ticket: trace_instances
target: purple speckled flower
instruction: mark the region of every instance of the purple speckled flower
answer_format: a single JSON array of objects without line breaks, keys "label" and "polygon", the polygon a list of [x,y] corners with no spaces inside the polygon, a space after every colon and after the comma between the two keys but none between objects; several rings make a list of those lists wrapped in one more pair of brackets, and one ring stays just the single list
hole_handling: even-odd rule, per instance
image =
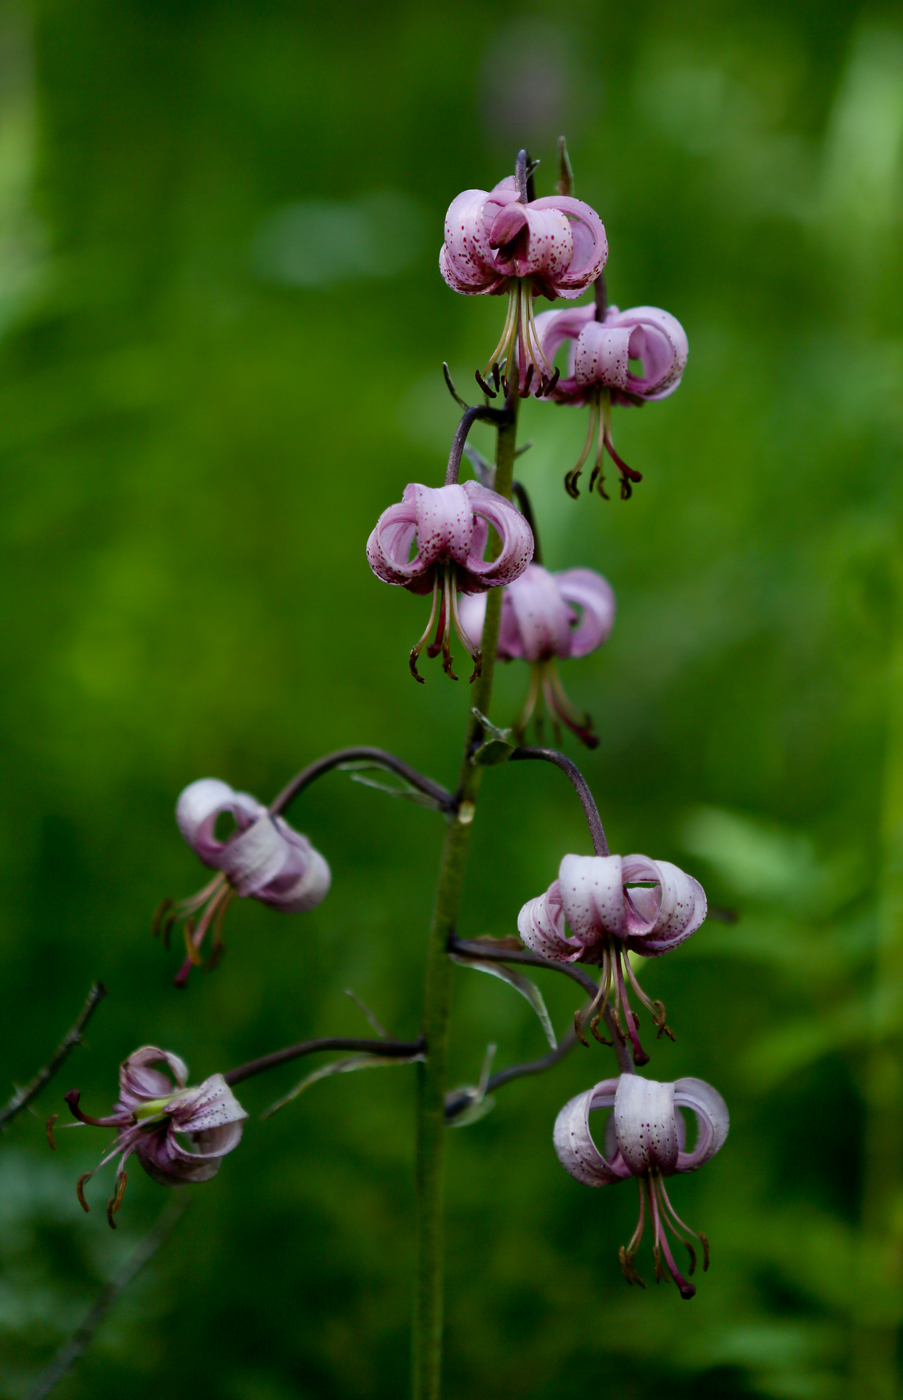
[{"label": "purple speckled flower", "polygon": [[[620,312],[617,307],[588,306],[544,313],[536,318],[536,331],[544,358],[550,365],[563,342],[570,341],[567,374],[557,382],[551,393],[557,402],[590,407],[590,421],[586,442],[578,463],[564,480],[570,495],[578,495],[577,480],[585,463],[595,448],[594,467],[590,484],[604,495],[602,471],[604,452],[608,453],[620,471],[622,499],[631,495],[631,483],[641,480],[641,475],[626,465],[614,449],[611,431],[611,404],[636,405],[669,397],[679,386],[688,358],[688,341],[682,326],[670,313],[655,307],[639,307]],[[521,374],[524,379],[528,365],[523,360]],[[631,361],[640,371],[631,369]]]},{"label": "purple speckled flower", "polygon": [[[200,947],[211,926],[214,932],[214,955],[221,949],[220,934],[226,909],[234,896],[254,898],[284,912],[306,911],[321,903],[330,889],[331,875],[326,861],[303,835],[293,830],[283,818],[270,816],[266,808],[249,794],[237,792],[219,779],[207,778],[195,781],[183,790],[176,804],[176,819],[183,838],[205,864],[221,873],[197,894],[178,905],[177,916],[185,919],[187,958],[175,981],[183,986],[192,965],[200,963]],[[222,840],[216,836],[217,821],[228,814],[234,821],[234,829]],[[196,928],[191,918],[202,909]]]},{"label": "purple speckled flower", "polygon": [[[714,1088],[699,1079],[685,1078],[672,1083],[656,1083],[632,1074],[606,1080],[570,1100],[559,1113],[552,1133],[555,1149],[561,1163],[574,1178],[594,1188],[632,1177],[638,1179],[640,1199],[639,1223],[629,1244],[620,1250],[621,1267],[628,1282],[646,1286],[632,1264],[644,1232],[647,1207],[652,1228],[656,1281],[670,1274],[685,1300],[695,1295],[695,1287],[678,1272],[669,1244],[668,1229],[689,1250],[691,1275],[695,1271],[696,1255],[686,1235],[691,1235],[702,1244],[704,1271],[709,1265],[709,1246],[705,1235],[692,1231],[673,1210],[663,1177],[697,1170],[723,1146],[729,1131],[728,1106]],[[589,1126],[590,1111],[614,1109],[605,1126],[604,1156],[595,1145]],[[681,1109],[692,1111],[698,1124],[694,1149],[685,1151],[686,1128]]]},{"label": "purple speckled flower", "polygon": [[575,298],[594,281],[606,263],[608,248],[604,227],[596,212],[583,201],[561,194],[533,200],[527,198],[522,151],[517,176],[504,179],[490,191],[466,190],[452,202],[445,219],[445,239],[439,258],[441,275],[452,289],[465,295],[508,293],[509,301],[504,330],[487,366],[516,363],[518,355],[528,384],[535,374],[536,392],[548,392],[553,374],[551,363],[544,355],[536,337],[533,307],[534,296]]},{"label": "purple speckled flower", "polygon": [[[109,1224],[115,1228],[114,1214],[119,1208],[126,1182],[125,1162],[134,1152],[146,1172],[160,1184],[174,1186],[205,1181],[217,1174],[223,1157],[238,1145],[247,1116],[221,1074],[213,1075],[198,1086],[187,1087],[188,1071],[182,1058],[153,1046],[144,1046],[127,1058],[120,1067],[120,1096],[110,1117],[91,1118],[80,1110],[78,1089],[64,1095],[73,1115],[82,1123],[119,1129],[116,1140],[95,1171],[120,1153],[114,1192],[107,1206]],[[96,1172],[87,1172],[79,1180],[76,1192],[86,1212],[89,1208],[84,1195],[84,1185]]]},{"label": "purple speckled flower", "polygon": [[578,962],[602,966],[598,1003],[601,1008],[590,1025],[594,1032],[611,996],[614,1022],[623,1039],[629,1037],[636,1064],[649,1061],[637,1036],[637,1019],[629,1006],[624,975],[652,1016],[659,1035],[670,1034],[662,1002],[652,1002],[639,986],[627,955],[631,951],[645,958],[660,956],[678,946],[700,927],[708,913],[705,893],[698,882],[668,861],[655,861],[643,855],[565,856],[560,863],[559,876],[544,894],[525,903],[518,917],[518,933],[528,949],[551,962]]},{"label": "purple speckled flower", "polygon": [[[480,673],[480,651],[461,626],[457,593],[474,594],[512,582],[525,571],[533,554],[533,536],[526,518],[504,497],[476,482],[469,482],[434,488],[412,483],[405,488],[402,501],[382,512],[367,544],[367,557],[372,571],[382,580],[421,595],[432,593],[432,606],[426,629],[409,656],[412,674],[421,682],[416,663],[425,646],[430,657],[442,651],[444,670],[454,678],[450,650],[451,624],[474,661],[473,681]],[[502,542],[496,559],[484,560],[491,525]],[[435,621],[435,641],[426,646]]]},{"label": "purple speckled flower", "polygon": [[[589,747],[596,747],[598,740],[592,733],[592,719],[576,711],[558,678],[556,658],[577,658],[586,656],[606,642],[614,623],[615,603],[614,593],[608,581],[591,569],[577,568],[554,574],[532,562],[522,575],[503,591],[498,654],[502,660],[522,659],[532,664],[531,684],[525,704],[514,728],[522,736],[542,695],[556,731],[559,719]],[[460,603],[460,619],[465,630],[476,643],[481,639],[485,616],[485,597],[464,597]]]}]

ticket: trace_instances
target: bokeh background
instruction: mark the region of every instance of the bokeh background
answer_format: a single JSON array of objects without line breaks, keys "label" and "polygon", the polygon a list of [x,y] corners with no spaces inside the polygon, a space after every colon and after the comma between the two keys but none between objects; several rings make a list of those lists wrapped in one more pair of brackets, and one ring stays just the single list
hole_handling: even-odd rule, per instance
[{"label": "bokeh background", "polygon": [[[611,1072],[610,1051],[579,1049],[550,1076],[506,1087],[489,1116],[449,1140],[447,1396],[753,1397],[895,1396],[903,1231],[900,1035],[903,773],[900,587],[903,142],[903,14],[897,5],[800,1],[637,5],[318,5],[267,0],[50,0],[0,9],[0,375],[3,783],[0,810],[0,1064],[8,1092],[43,1063],[98,977],[111,992],[62,1076],[0,1142],[0,1336],[5,1395],[21,1397],[160,1210],[165,1192],[134,1170],[114,1235],[102,1212],[112,1169],[88,1188],[96,1208],[85,1217],[73,1189],[108,1139],[83,1128],[47,1151],[42,1121],[74,1083],[95,1112],[107,1111],[123,1055],[146,1041],[176,1050],[199,1078],[302,1037],[369,1034],[344,989],[350,986],[398,1036],[415,1036],[441,818],[333,775],[304,795],[292,818],[332,863],[334,891],[313,914],[286,917],[244,901],[229,910],[225,962],[174,991],[179,955],[150,939],[150,915],[162,897],[190,895],[204,875],[172,821],[179,789],[209,773],[268,799],[306,761],[349,742],[383,745],[451,784],[469,696],[431,664],[415,687],[405,657],[423,624],[424,602],[376,583],[363,556],[368,530],[409,480],[438,483],[457,416],[438,368],[445,358],[465,394],[498,334],[502,302],[454,296],[435,269],[445,207],[462,188],[495,184],[522,143],[541,158],[539,192],[552,191],[556,136],[567,131],[580,195],[600,210],[609,235],[612,301],[666,306],[687,328],[692,353],[683,386],[668,402],[616,413],[616,443],[645,479],[630,502],[568,499],[561,486],[586,429],[582,413],[528,403],[521,475],[535,498],[548,565],[598,567],[617,590],[619,619],[603,653],[563,668],[566,687],[594,715],[602,743],[584,762],[614,848],[677,860],[740,920],[708,924],[674,956],[644,969],[647,989],[666,1000],[678,1041],[657,1046],[652,1072],[709,1078],[731,1103],[732,1134],[717,1160],[674,1186],[677,1210],[711,1238],[714,1264],[689,1306],[671,1288],[627,1289],[616,1259],[636,1220],[632,1186],[589,1192],[564,1174],[550,1147],[551,1122],[564,1099]],[[408,1387],[414,1071],[406,1067],[325,1081],[267,1122],[256,1115],[301,1076],[293,1066],[242,1089],[251,1120],[242,1143],[117,1309],[60,1395],[282,1400],[397,1400]],[[559,773],[521,764],[486,775],[460,933],[511,934],[520,903],[547,887],[565,850],[588,850],[579,809]],[[454,987],[453,1082],[475,1083],[488,1041],[500,1066],[544,1053],[530,1008],[502,984],[461,968]],[[502,669],[493,718],[511,721],[527,680],[517,664]],[[570,983],[539,974],[559,1032],[575,1010]]]}]

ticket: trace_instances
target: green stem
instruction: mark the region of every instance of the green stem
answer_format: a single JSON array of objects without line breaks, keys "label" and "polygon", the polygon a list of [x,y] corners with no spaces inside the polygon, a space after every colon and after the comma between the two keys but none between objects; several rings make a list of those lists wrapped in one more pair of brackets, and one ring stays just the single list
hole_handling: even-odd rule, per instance
[{"label": "green stem", "polygon": [[[488,594],[482,644],[482,671],[471,692],[471,705],[457,794],[458,810],[449,819],[442,856],[429,937],[422,1030],[427,1055],[418,1068],[416,1155],[417,1246],[413,1330],[413,1400],[440,1400],[443,1314],[443,1159],[452,965],[447,953],[448,941],[455,928],[472,826],[483,769],[470,763],[469,756],[480,725],[472,709],[485,715],[489,712],[496,659],[502,589],[494,588]],[[514,461],[518,399],[513,393],[508,400],[512,413],[511,423],[499,429],[495,490],[510,499]]]}]

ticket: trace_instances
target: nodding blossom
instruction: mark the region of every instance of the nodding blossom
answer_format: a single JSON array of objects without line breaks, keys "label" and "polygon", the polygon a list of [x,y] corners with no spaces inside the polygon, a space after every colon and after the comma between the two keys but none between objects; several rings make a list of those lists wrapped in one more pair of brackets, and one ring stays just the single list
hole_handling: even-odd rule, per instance
[{"label": "nodding blossom", "polygon": [[[668,397],[678,388],[687,362],[688,342],[682,326],[670,313],[655,307],[636,307],[622,312],[613,306],[606,309],[599,304],[543,314],[536,318],[536,330],[544,359],[550,364],[564,341],[570,341],[567,374],[554,385],[553,396],[557,402],[591,408],[586,442],[577,464],[565,478],[565,487],[574,498],[579,494],[577,481],[588,458],[595,453],[589,492],[596,486],[604,497],[602,466],[606,451],[620,472],[622,499],[630,498],[633,483],[642,479],[641,474],[628,466],[615,451],[611,430],[611,404],[636,405]],[[632,370],[630,361],[639,362],[639,374]],[[526,376],[527,362],[522,360],[522,379]],[[605,292],[601,283],[597,284],[601,301]]]},{"label": "nodding blossom", "polygon": [[[133,1052],[119,1068],[120,1094],[110,1117],[96,1118],[84,1114],[79,1106],[80,1090],[74,1089],[64,1095],[72,1113],[81,1123],[120,1130],[113,1145],[94,1171],[82,1174],[77,1185],[78,1198],[86,1212],[90,1209],[84,1194],[84,1184],[117,1154],[121,1154],[115,1180],[115,1189],[106,1209],[109,1223],[115,1229],[114,1213],[119,1210],[127,1178],[125,1163],[134,1152],[145,1171],[161,1185],[176,1186],[209,1180],[218,1172],[223,1157],[238,1145],[247,1114],[238,1102],[222,1074],[215,1074],[197,1086],[187,1086],[188,1068],[179,1056],[150,1045]],[[164,1065],[169,1073],[159,1069],[154,1065]]]},{"label": "nodding blossom", "polygon": [[[563,688],[557,672],[556,658],[585,657],[603,644],[611,632],[615,614],[615,594],[606,579],[591,569],[577,568],[554,574],[534,562],[509,586],[503,592],[498,650],[500,660],[521,659],[531,663],[532,671],[527,699],[514,727],[517,734],[522,736],[542,696],[545,701],[557,737],[560,720],[589,748],[597,747],[598,739],[592,733],[592,718],[577,712]],[[460,620],[473,641],[480,642],[485,618],[485,598],[476,596],[460,600]]]},{"label": "nodding blossom", "polygon": [[[444,671],[454,679],[449,637],[452,625],[474,662],[473,681],[481,672],[481,652],[461,625],[457,593],[474,594],[515,581],[524,571],[532,558],[534,543],[530,527],[524,516],[506,498],[474,481],[434,488],[411,483],[405,488],[401,502],[388,508],[380,516],[367,544],[367,557],[372,571],[383,581],[422,595],[432,593],[432,605],[426,629],[410,652],[409,664],[415,679],[422,682],[416,663],[424,647],[431,658],[442,652]],[[483,560],[491,525],[501,539],[501,550],[494,560]],[[435,622],[435,641],[426,646]]]},{"label": "nodding blossom", "polygon": [[[691,1276],[696,1268],[696,1253],[686,1236],[691,1235],[702,1245],[704,1271],[709,1267],[709,1247],[706,1235],[692,1231],[676,1214],[665,1186],[664,1177],[697,1170],[721,1148],[729,1132],[729,1112],[723,1099],[712,1086],[696,1078],[685,1078],[672,1083],[659,1083],[631,1074],[603,1081],[569,1101],[557,1116],[552,1137],[559,1160],[571,1175],[587,1186],[600,1187],[632,1176],[638,1179],[640,1203],[639,1223],[628,1245],[620,1249],[621,1268],[628,1282],[647,1287],[632,1265],[644,1232],[647,1208],[652,1229],[656,1282],[669,1275],[677,1285],[683,1298],[692,1298],[697,1290],[678,1271],[669,1245],[668,1230],[689,1250]],[[614,1109],[605,1126],[604,1155],[597,1148],[588,1125],[591,1110]],[[686,1127],[681,1108],[695,1113],[698,1125],[694,1149],[685,1151]]]},{"label": "nodding blossom", "polygon": [[[663,1032],[673,1039],[662,1002],[649,1000],[639,985],[627,954],[631,951],[646,958],[660,956],[681,944],[701,926],[707,914],[706,896],[699,882],[668,861],[655,861],[643,855],[565,856],[560,863],[559,876],[544,894],[525,903],[518,916],[518,933],[527,948],[551,962],[578,962],[602,967],[599,992],[592,1008],[591,1032],[601,1041],[597,1026],[611,1000],[612,1019],[622,1040],[630,1039],[635,1064],[649,1062],[637,1035],[638,1018],[628,1005],[627,980],[652,1017],[660,1038]],[[580,1034],[581,1013],[574,1022]]]},{"label": "nodding blossom", "polygon": [[[219,779],[207,778],[195,781],[183,790],[176,804],[176,819],[183,838],[204,864],[221,873],[194,896],[180,902],[171,914],[168,900],[158,912],[157,923],[166,915],[163,927],[166,936],[177,918],[184,919],[187,956],[175,984],[184,985],[192,966],[200,963],[200,948],[208,931],[213,928],[213,950],[211,966],[222,952],[221,932],[226,911],[234,896],[255,898],[284,912],[307,911],[322,902],[330,888],[331,874],[326,861],[304,836],[293,830],[283,818],[270,815],[265,807],[247,793],[237,792]],[[234,819],[235,827],[222,841],[216,835],[217,821],[228,813]],[[195,925],[193,918],[202,910]]]},{"label": "nodding blossom", "polygon": [[498,345],[489,359],[485,373],[504,364],[511,367],[520,359],[528,393],[531,381],[537,394],[549,392],[555,376],[550,357],[546,356],[538,340],[532,302],[536,296],[574,298],[593,282],[604,266],[609,252],[604,227],[596,212],[584,202],[564,194],[529,200],[526,152],[520,152],[516,176],[505,178],[490,191],[466,190],[451,203],[445,219],[445,239],[439,260],[441,274],[451,289],[464,294],[509,295],[507,315]]}]

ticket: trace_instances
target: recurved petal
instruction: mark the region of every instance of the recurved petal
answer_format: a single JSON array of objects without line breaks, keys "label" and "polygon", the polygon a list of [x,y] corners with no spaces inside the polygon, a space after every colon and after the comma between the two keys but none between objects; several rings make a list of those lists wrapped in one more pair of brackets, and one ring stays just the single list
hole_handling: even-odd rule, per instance
[{"label": "recurved petal", "polygon": [[222,1074],[215,1074],[183,1094],[173,1108],[172,1123],[177,1131],[201,1134],[223,1129],[242,1122],[249,1116],[241,1106]]},{"label": "recurved petal", "polygon": [[696,1115],[698,1127],[696,1142],[691,1152],[679,1151],[675,1170],[679,1172],[688,1172],[696,1170],[713,1156],[721,1147],[726,1139],[729,1129],[729,1113],[726,1103],[718,1092],[706,1082],[695,1078],[683,1078],[674,1083],[674,1102],[677,1107],[689,1109]]},{"label": "recurved petal", "polygon": [[597,384],[627,389],[631,339],[633,333],[628,327],[612,326],[591,321],[585,326],[577,339],[574,362],[574,372],[578,384],[585,386]]},{"label": "recurved petal", "polygon": [[417,531],[417,503],[410,486],[405,489],[403,500],[389,507],[380,515],[367,543],[367,558],[373,572],[383,581],[397,585],[404,585],[424,568],[418,553],[412,561],[409,554]]},{"label": "recurved petal", "polygon": [[[668,861],[651,861],[648,857],[634,855],[624,857],[624,882],[658,880],[658,890],[654,892],[637,890],[627,892],[638,916],[629,920],[627,946],[644,956],[657,956],[665,953],[690,937],[705,922],[707,903],[703,887],[693,878]],[[654,895],[654,908],[649,895]]]},{"label": "recurved petal", "polygon": [[562,596],[555,577],[540,565],[530,564],[521,576],[507,587],[503,601],[503,610],[513,616],[520,645],[515,653],[530,662],[556,655],[564,658],[570,654],[572,612]]},{"label": "recurved petal", "polygon": [[[457,196],[448,209],[445,221],[444,261],[440,256],[440,270],[454,290],[462,290],[455,283],[463,284],[472,292],[487,291],[491,282],[499,276],[484,224],[484,208],[490,196],[483,190],[468,190]],[[452,271],[455,281],[446,276],[446,268]]]},{"label": "recurved petal", "polygon": [[176,1088],[184,1088],[188,1078],[188,1068],[184,1061],[176,1055],[153,1046],[144,1046],[134,1052],[121,1064],[119,1073],[120,1091],[120,1102],[130,1110],[149,1100],[165,1097],[174,1092],[173,1082],[166,1073],[151,1067],[157,1064],[166,1065],[173,1077]]},{"label": "recurved petal", "polygon": [[675,1114],[675,1085],[646,1080],[634,1073],[620,1076],[614,1103],[615,1132],[620,1153],[629,1169],[638,1176],[653,1166],[667,1173],[673,1172],[678,1162],[679,1145]]},{"label": "recurved petal", "polygon": [[630,1171],[619,1155],[609,1160],[598,1151],[589,1128],[589,1114],[592,1109],[611,1108],[615,1103],[619,1079],[609,1079],[599,1083],[589,1090],[571,1099],[558,1114],[553,1131],[553,1141],[556,1153],[563,1166],[574,1177],[586,1185],[596,1187],[620,1180],[630,1175]]},{"label": "recurved petal", "polygon": [[467,587],[470,581],[458,574],[463,592],[474,591],[511,582],[522,574],[530,562],[534,547],[533,535],[527,520],[506,498],[474,481],[467,481],[463,487],[443,489],[457,489],[466,493],[473,513],[487,521],[497,532],[501,541],[501,550],[495,560],[485,561],[472,551],[466,560],[465,569],[472,576],[477,588]]},{"label": "recurved petal", "polygon": [[473,507],[465,487],[460,485],[447,485],[436,489],[416,484],[406,488],[405,497],[410,492],[416,503],[418,558],[423,565],[430,565],[440,559],[451,559],[463,565],[467,564],[474,533]]},{"label": "recurved petal", "polygon": [[[564,341],[571,340],[576,341],[586,325],[593,322],[595,313],[595,306],[591,304],[586,306],[543,312],[535,317],[535,327],[543,355],[550,365]],[[569,373],[573,373],[573,366],[569,366]]]},{"label": "recurved petal", "polygon": [[618,854],[607,857],[567,855],[562,859],[559,869],[559,880],[562,904],[568,925],[575,940],[584,947],[591,945],[607,934],[622,938],[626,929],[626,913],[621,869],[622,859]]},{"label": "recurved petal", "polygon": [[630,330],[630,356],[643,362],[643,376],[629,374],[627,387],[630,392],[651,400],[661,399],[670,395],[679,385],[688,359],[688,343],[685,331],[676,318],[666,311],[653,307],[637,307],[608,316],[605,323]]},{"label": "recurved petal", "polygon": [[257,895],[282,872],[288,857],[286,840],[271,816],[265,814],[246,831],[234,837],[224,850],[221,867],[240,898]]},{"label": "recurved petal", "polygon": [[517,924],[519,935],[524,943],[532,952],[551,961],[575,961],[582,950],[580,945],[566,936],[565,924],[560,895],[559,882],[555,881],[544,894],[525,903],[519,912]]},{"label": "recurved petal", "polygon": [[277,876],[256,894],[256,898],[284,912],[302,912],[317,906],[328,894],[331,884],[331,871],[325,859],[301,833],[296,832],[278,817],[276,825],[285,842],[285,863]]},{"label": "recurved petal", "polygon": [[596,212],[586,202],[570,197],[558,195],[534,200],[529,207],[532,212],[553,208],[565,215],[569,221],[573,245],[568,267],[556,280],[557,293],[566,298],[576,297],[597,277],[604,267],[608,256],[608,245],[603,224]]},{"label": "recurved petal", "polygon": [[564,601],[582,610],[579,619],[570,632],[568,652],[558,654],[579,658],[592,652],[606,641],[612,629],[616,610],[615,596],[612,587],[604,577],[590,569],[576,568],[558,573],[553,577]]},{"label": "recurved petal", "polygon": [[220,861],[225,844],[217,839],[215,833],[216,821],[221,814],[228,811],[232,814],[240,831],[246,829],[266,810],[258,801],[249,794],[237,792],[219,779],[206,778],[195,781],[182,791],[176,803],[176,820],[183,838],[205,864],[216,869],[222,869]]}]

